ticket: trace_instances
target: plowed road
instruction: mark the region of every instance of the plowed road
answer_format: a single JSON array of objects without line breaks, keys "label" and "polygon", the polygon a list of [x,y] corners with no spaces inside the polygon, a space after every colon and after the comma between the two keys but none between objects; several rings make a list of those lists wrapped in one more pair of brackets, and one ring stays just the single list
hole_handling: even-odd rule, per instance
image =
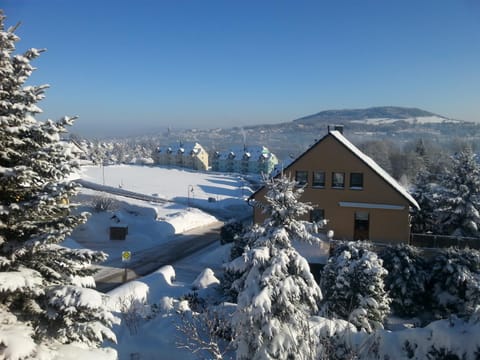
[{"label": "plowed road", "polygon": [[131,261],[127,263],[122,263],[121,259],[116,259],[108,263],[108,266],[98,266],[99,270],[95,276],[98,291],[106,292],[118,286],[127,281],[146,275],[162,266],[167,265],[186,257],[220,239],[220,229],[223,224],[222,222],[217,222],[207,226],[195,228],[195,229],[186,233],[177,235],[174,239],[159,246],[139,251],[133,252]]}]

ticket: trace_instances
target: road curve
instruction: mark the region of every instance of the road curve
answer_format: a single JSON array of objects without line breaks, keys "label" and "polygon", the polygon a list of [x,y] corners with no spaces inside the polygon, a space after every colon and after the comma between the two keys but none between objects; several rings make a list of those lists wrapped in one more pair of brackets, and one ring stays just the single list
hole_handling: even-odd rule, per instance
[{"label": "road curve", "polygon": [[161,267],[182,259],[207,246],[220,239],[220,230],[223,224],[222,222],[216,222],[209,225],[196,228],[186,233],[176,235],[174,239],[155,247],[139,251],[133,253],[131,262],[124,264],[119,259],[108,263],[108,266],[99,266],[97,274],[94,276],[97,290],[103,292],[107,292],[120,285],[126,282],[148,274]]}]

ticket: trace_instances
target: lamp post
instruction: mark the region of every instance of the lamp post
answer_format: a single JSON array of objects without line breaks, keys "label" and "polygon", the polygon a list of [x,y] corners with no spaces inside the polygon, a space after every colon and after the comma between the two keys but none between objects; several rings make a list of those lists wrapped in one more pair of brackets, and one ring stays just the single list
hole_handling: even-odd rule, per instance
[{"label": "lamp post", "polygon": [[190,194],[191,192],[192,200],[193,202],[194,200],[194,187],[192,185],[188,185],[187,190],[187,203],[189,207],[190,205]]},{"label": "lamp post", "polygon": [[105,164],[103,159],[102,161],[102,181],[104,187],[105,185]]}]

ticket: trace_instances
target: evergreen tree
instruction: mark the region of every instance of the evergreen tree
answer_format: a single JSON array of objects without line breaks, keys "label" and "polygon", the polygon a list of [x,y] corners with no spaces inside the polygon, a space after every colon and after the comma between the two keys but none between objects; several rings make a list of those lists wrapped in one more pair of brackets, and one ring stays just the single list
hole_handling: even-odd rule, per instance
[{"label": "evergreen tree", "polygon": [[412,231],[415,233],[428,233],[426,232],[438,233],[440,230],[439,224],[438,207],[441,191],[434,176],[426,170],[419,173],[416,178],[412,193],[412,195],[419,205],[420,209],[414,208],[411,221],[412,227]]},{"label": "evergreen tree", "polygon": [[383,262],[374,252],[370,251],[367,243],[349,242],[337,245],[322,272],[320,284],[324,298],[322,305],[322,313],[325,317],[334,318],[339,318],[350,321],[359,329],[364,329],[368,332],[383,328],[383,321],[390,311],[390,304],[391,300],[384,288],[384,280],[388,272],[383,266]]},{"label": "evergreen tree", "polygon": [[451,171],[447,172],[443,178],[442,185],[444,191],[440,205],[442,233],[458,236],[471,236],[475,237],[480,236],[480,168],[475,158],[475,154],[468,148],[452,158],[453,162],[453,166]]},{"label": "evergreen tree", "polygon": [[66,132],[66,127],[72,124],[73,118],[65,118],[57,122],[36,120],[34,116],[42,111],[36,104],[44,97],[45,86],[25,86],[26,82],[34,69],[29,62],[37,57],[43,50],[31,49],[20,55],[14,55],[15,44],[19,39],[15,34],[15,28],[4,29],[5,16],[0,11],[0,309],[12,314],[12,318],[34,329],[33,339],[37,342],[55,340],[62,343],[81,342],[93,347],[99,345],[105,339],[115,340],[110,327],[114,316],[102,306],[102,295],[89,287],[94,286],[91,263],[104,260],[107,255],[87,250],[72,250],[59,245],[72,230],[86,219],[86,214],[74,216],[71,212],[72,206],[69,200],[76,190],[75,185],[65,180],[78,167],[75,150],[60,139],[61,134]]},{"label": "evergreen tree", "polygon": [[430,263],[431,275],[429,286],[431,290],[433,309],[436,315],[441,318],[447,317],[451,314],[467,315],[472,315],[477,309],[480,302],[480,251],[473,249],[459,249],[449,248],[433,258]]},{"label": "evergreen tree", "polygon": [[385,279],[385,286],[392,300],[391,306],[395,313],[404,316],[415,316],[419,314],[424,310],[427,294],[426,287],[429,276],[426,270],[426,265],[417,248],[403,244],[387,247],[379,254],[383,261],[383,266],[387,269],[388,273]]},{"label": "evergreen tree", "polygon": [[299,255],[292,245],[293,240],[319,243],[319,238],[315,235],[316,225],[304,221],[298,220],[312,208],[298,201],[304,189],[296,188],[294,181],[283,177],[269,181],[267,185],[268,189],[264,211],[268,216],[263,225],[254,227],[245,235],[250,239],[243,255],[228,265],[244,274],[235,282],[239,290],[237,309],[233,317],[236,337],[235,342],[237,346],[237,359],[303,359],[314,358],[315,346],[309,336],[309,316],[317,311],[317,303],[321,298],[321,292],[312,275],[305,259]]}]

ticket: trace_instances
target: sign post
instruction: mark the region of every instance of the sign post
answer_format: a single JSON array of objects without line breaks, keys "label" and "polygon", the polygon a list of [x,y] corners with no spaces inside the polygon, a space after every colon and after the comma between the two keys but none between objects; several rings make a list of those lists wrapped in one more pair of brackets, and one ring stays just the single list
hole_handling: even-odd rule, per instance
[{"label": "sign post", "polygon": [[122,251],[122,261],[124,264],[124,271],[123,282],[125,282],[127,281],[128,269],[128,263],[130,262],[131,258],[131,251]]}]

